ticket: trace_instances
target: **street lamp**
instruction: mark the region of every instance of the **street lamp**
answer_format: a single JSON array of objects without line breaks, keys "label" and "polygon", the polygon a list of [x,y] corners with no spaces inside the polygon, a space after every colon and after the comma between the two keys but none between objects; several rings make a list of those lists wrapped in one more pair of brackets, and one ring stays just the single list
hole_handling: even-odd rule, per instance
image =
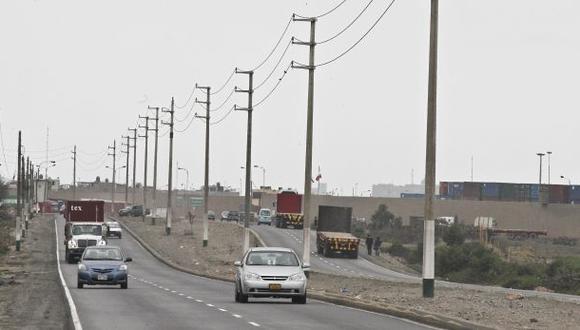
[{"label": "street lamp", "polygon": [[177,169],[178,171],[181,170],[186,172],[186,181],[185,190],[187,190],[189,186],[189,173],[188,169],[182,167],[178,167]]},{"label": "street lamp", "polygon": [[540,163],[539,178],[539,199],[540,203],[543,203],[543,199],[542,182],[542,157],[546,155],[543,153],[538,153],[535,155],[539,156]]},{"label": "street lamp", "polygon": [[568,181],[568,184],[570,187],[571,183],[571,179],[562,175],[561,174],[560,178]]},{"label": "street lamp", "polygon": [[262,166],[258,165],[254,165],[254,168],[260,168],[262,170],[263,174],[263,186],[262,184],[263,187],[267,186],[265,184],[265,177],[266,169]]},{"label": "street lamp", "polygon": [[[45,169],[45,176],[44,181],[45,179],[45,185],[44,189],[45,191],[44,196],[44,200],[48,200],[49,189],[48,186],[48,177],[47,172],[48,174],[48,168],[57,166],[56,165],[56,161],[52,160],[48,161],[43,161],[40,163],[36,165],[37,169],[37,183],[39,179],[40,168],[41,169]],[[36,199],[38,202],[38,195]]]},{"label": "street lamp", "polygon": [[112,178],[112,192],[111,207],[111,211],[112,215],[114,212],[114,208],[116,191],[116,172],[119,168],[120,169],[126,168],[126,165],[119,167],[114,168],[116,167],[108,166],[107,164],[106,168],[112,169],[113,173]]}]

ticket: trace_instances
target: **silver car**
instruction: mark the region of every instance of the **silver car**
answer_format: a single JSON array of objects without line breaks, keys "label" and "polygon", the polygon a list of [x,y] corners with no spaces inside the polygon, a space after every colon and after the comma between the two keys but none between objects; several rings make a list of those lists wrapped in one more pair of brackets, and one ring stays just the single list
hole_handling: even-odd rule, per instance
[{"label": "silver car", "polygon": [[294,251],[288,248],[270,247],[250,248],[241,261],[235,261],[237,267],[235,285],[235,302],[247,303],[249,297],[259,297],[292,298],[292,303],[302,304],[306,304],[307,284],[307,279],[304,272],[309,270],[309,265],[302,263]]}]

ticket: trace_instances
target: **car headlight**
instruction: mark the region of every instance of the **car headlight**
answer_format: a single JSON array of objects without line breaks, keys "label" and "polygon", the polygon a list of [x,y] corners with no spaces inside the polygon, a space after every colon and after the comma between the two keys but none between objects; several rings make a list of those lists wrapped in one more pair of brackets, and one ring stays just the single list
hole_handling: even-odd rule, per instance
[{"label": "car headlight", "polygon": [[77,246],[77,245],[76,241],[72,240],[69,240],[68,243],[68,248],[76,248]]},{"label": "car headlight", "polygon": [[123,264],[121,265],[120,265],[118,269],[121,271],[127,271],[128,267],[127,269],[127,265]]},{"label": "car headlight", "polygon": [[85,265],[81,263],[81,264],[78,265],[78,270],[81,271],[86,271],[87,267],[86,269],[86,265]]},{"label": "car headlight", "polygon": [[288,280],[291,281],[304,281],[305,279],[305,277],[303,273],[298,273],[293,275],[292,275],[288,277]]},{"label": "car headlight", "polygon": [[245,276],[246,280],[261,280],[261,278],[258,274],[250,273],[246,273]]},{"label": "car headlight", "polygon": [[100,246],[104,246],[106,245],[106,241],[104,240],[99,240],[97,245]]}]

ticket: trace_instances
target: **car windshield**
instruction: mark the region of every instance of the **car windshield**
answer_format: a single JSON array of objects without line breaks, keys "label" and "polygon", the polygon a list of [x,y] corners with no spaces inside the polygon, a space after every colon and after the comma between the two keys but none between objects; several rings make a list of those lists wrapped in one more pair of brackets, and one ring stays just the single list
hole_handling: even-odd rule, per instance
[{"label": "car windshield", "polygon": [[117,248],[90,248],[85,250],[85,252],[83,256],[83,260],[122,260],[121,250]]},{"label": "car windshield", "polygon": [[294,253],[281,251],[256,251],[254,252],[250,252],[246,260],[246,265],[259,266],[298,266],[299,263]]},{"label": "car windshield", "polygon": [[75,235],[98,235],[96,236],[102,235],[102,229],[101,225],[90,225],[86,224],[88,225],[74,225],[72,229],[72,234]]},{"label": "car windshield", "polygon": [[260,216],[270,216],[271,214],[270,210],[261,210],[260,212]]},{"label": "car windshield", "polygon": [[111,228],[119,228],[119,224],[117,223],[110,223],[107,225]]}]

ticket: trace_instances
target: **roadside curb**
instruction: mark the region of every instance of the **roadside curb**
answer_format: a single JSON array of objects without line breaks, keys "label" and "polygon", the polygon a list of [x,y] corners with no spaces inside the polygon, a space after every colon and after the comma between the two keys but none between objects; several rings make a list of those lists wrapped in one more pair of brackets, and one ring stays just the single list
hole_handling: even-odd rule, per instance
[{"label": "roadside curb", "polygon": [[[309,298],[333,304],[362,310],[375,313],[384,314],[417,322],[423,324],[446,329],[459,330],[468,330],[472,329],[485,330],[491,330],[495,328],[486,327],[482,325],[461,320],[442,316],[426,312],[398,308],[387,304],[372,304],[326,293],[314,292],[311,290],[308,294]],[[179,271],[193,275],[220,281],[233,283],[234,279],[225,278],[206,274],[202,274],[176,264],[164,257],[159,253],[127,226],[127,225],[115,218],[109,217],[117,222],[150,253],[161,262]],[[265,246],[264,242],[258,234],[254,231],[250,230],[255,237]]]}]

